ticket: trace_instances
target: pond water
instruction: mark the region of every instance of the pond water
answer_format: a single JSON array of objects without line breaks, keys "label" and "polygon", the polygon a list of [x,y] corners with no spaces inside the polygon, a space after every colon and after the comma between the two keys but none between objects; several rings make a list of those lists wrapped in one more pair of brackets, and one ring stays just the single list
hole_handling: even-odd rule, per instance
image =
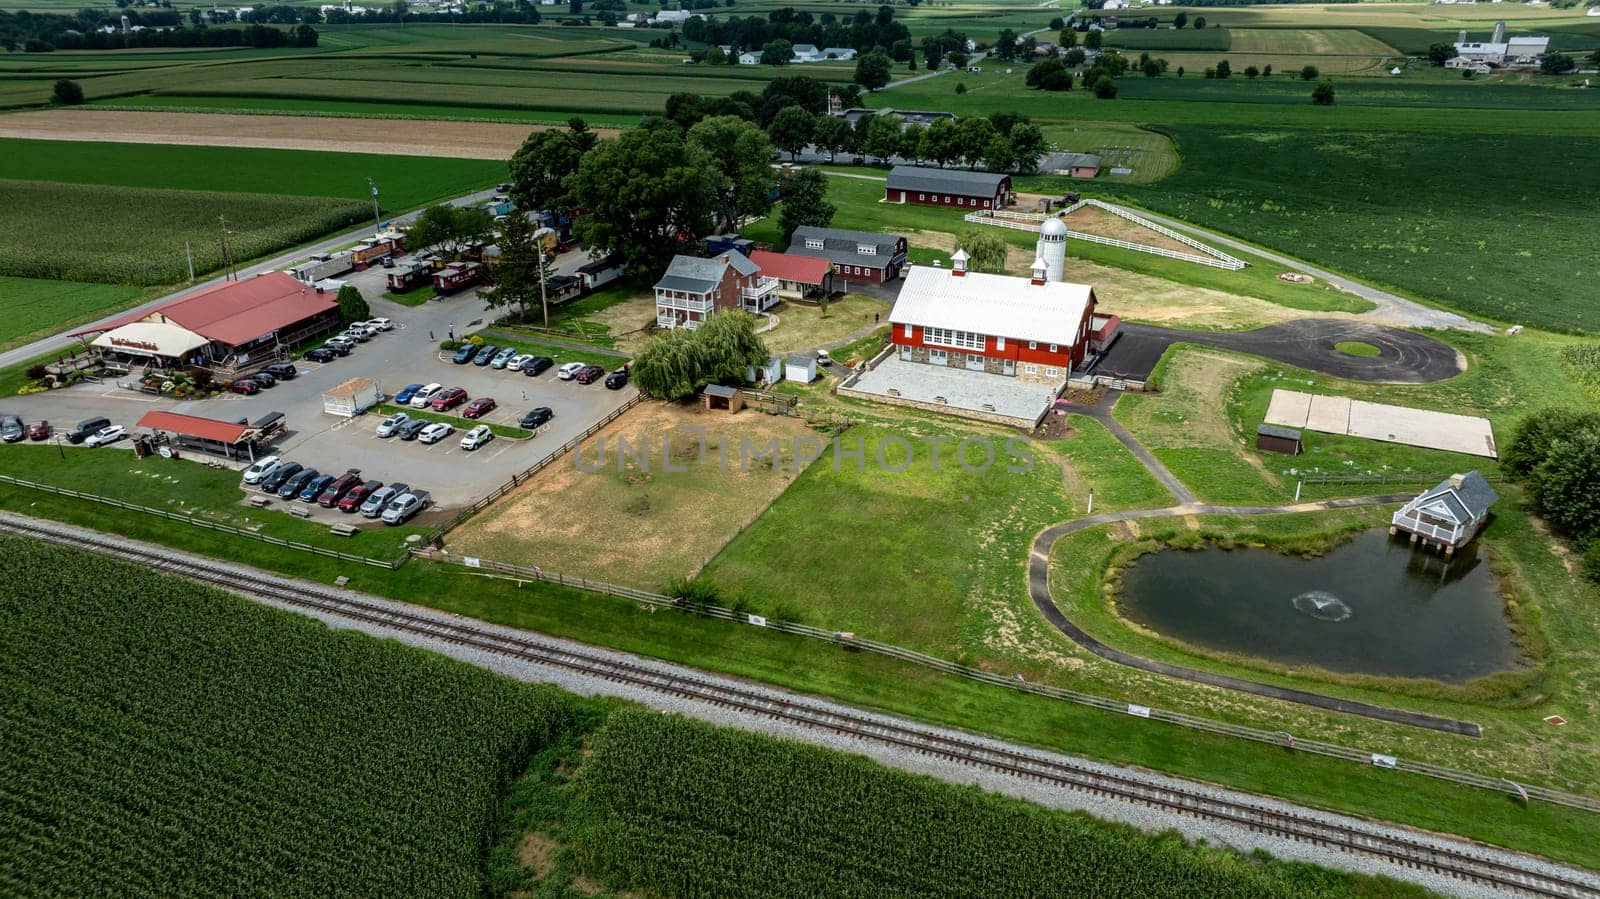
[{"label": "pond water", "polygon": [[1321,556],[1308,559],[1256,548],[1228,550],[1212,546],[1196,551],[1167,550],[1144,556],[1122,572],[1122,589],[1117,598],[1119,613],[1143,627],[1200,648],[1245,655],[1287,665],[1311,665],[1334,672],[1461,682],[1517,667],[1522,658],[1505,617],[1498,581],[1474,542],[1448,561],[1379,530],[1364,533]]}]

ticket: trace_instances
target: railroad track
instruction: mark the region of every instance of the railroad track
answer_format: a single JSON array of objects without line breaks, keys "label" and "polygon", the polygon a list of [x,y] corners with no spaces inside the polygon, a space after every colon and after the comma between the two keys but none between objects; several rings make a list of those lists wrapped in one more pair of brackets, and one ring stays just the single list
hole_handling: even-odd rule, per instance
[{"label": "railroad track", "polygon": [[9,517],[0,518],[0,532],[48,541],[111,556],[273,602],[552,667],[621,684],[915,752],[967,765],[1247,829],[1254,832],[1378,859],[1407,868],[1429,871],[1507,892],[1567,899],[1600,899],[1600,888],[1585,880],[1556,873],[1536,863],[1516,865],[1513,856],[1492,857],[1468,847],[1409,837],[1380,828],[1333,822],[1261,804],[1218,796],[1203,790],[1153,780],[911,725],[780,697],[714,677],[670,672],[613,657],[608,653],[550,645],[534,636],[513,636],[468,620],[443,621],[386,600],[308,583],[298,582],[64,526]]}]

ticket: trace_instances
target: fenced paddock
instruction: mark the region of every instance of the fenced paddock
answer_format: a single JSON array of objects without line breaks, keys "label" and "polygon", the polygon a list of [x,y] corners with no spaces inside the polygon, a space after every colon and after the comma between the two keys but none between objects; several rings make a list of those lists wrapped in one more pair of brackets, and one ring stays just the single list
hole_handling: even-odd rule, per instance
[{"label": "fenced paddock", "polygon": [[[1060,211],[1059,215],[1066,216],[1083,208],[1092,207],[1119,217],[1199,251],[1200,255],[1068,229],[1068,238],[1147,253],[1173,259],[1235,271],[1244,268],[1248,263],[1172,229],[1163,226],[1119,206],[1092,199],[1084,199]],[[964,217],[967,222],[1038,233],[1042,223],[1049,215],[995,210],[969,213]]]}]

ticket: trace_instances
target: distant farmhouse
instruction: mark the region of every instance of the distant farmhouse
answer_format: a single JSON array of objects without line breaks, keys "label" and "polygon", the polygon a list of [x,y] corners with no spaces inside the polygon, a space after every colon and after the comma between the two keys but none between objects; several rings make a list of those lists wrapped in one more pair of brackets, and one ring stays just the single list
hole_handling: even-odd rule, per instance
[{"label": "distant farmhouse", "polygon": [[1480,66],[1512,68],[1529,67],[1537,65],[1548,49],[1550,37],[1505,37],[1505,22],[1496,22],[1490,42],[1470,42],[1464,29],[1459,32],[1457,40],[1453,45],[1458,55],[1447,62],[1447,67],[1455,69],[1476,69]]},{"label": "distant farmhouse", "polygon": [[899,165],[891,170],[886,183],[885,200],[889,202],[963,207],[981,209],[997,209],[1008,205],[1013,198],[1012,182],[1008,175],[982,172]]}]

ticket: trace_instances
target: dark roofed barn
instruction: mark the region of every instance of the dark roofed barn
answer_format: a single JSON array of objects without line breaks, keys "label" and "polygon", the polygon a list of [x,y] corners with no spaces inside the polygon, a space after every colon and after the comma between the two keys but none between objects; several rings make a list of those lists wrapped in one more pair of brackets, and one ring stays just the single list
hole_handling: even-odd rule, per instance
[{"label": "dark roofed barn", "polygon": [[1256,449],[1294,456],[1299,455],[1302,450],[1301,437],[1301,430],[1266,424],[1257,427]]}]

